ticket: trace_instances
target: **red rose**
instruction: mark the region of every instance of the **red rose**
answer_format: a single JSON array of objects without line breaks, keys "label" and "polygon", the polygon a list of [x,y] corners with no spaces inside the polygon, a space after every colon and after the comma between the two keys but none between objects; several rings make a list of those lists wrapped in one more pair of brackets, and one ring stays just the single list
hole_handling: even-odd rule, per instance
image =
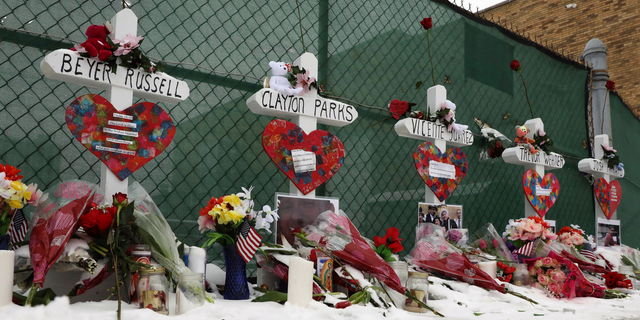
[{"label": "red rose", "polygon": [[117,207],[112,206],[105,209],[100,209],[94,208],[87,213],[81,216],[79,220],[79,224],[85,231],[89,236],[94,237],[104,235],[107,233],[116,215],[117,211]]},{"label": "red rose", "polygon": [[430,30],[428,29],[432,28],[432,18],[430,17],[428,18],[424,18],[420,23],[423,27],[426,30]]},{"label": "red rose", "polygon": [[510,63],[510,65],[511,69],[515,71],[519,71],[521,67],[520,63],[518,62],[520,61],[514,60]]},{"label": "red rose", "polygon": [[606,88],[611,91],[615,91],[615,82],[610,80],[608,80],[605,85]]},{"label": "red rose", "polygon": [[121,193],[120,192],[113,195],[113,206],[119,207],[123,207],[127,206],[128,202],[127,194]]}]

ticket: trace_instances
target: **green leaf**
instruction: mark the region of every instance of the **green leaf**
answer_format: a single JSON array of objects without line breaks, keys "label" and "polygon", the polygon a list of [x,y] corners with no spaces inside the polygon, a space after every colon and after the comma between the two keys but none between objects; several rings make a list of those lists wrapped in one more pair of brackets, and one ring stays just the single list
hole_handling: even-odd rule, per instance
[{"label": "green leaf", "polygon": [[229,235],[216,232],[213,232],[205,234],[213,241],[213,242],[221,240],[225,240],[226,241],[226,245],[234,244],[235,242],[235,240],[229,236]]},{"label": "green leaf", "polygon": [[[53,300],[54,300],[57,295],[55,293],[51,288],[45,288],[47,289],[40,290],[36,293],[32,302],[31,306],[42,305],[46,305]],[[14,292],[13,294],[13,298],[19,301],[20,305],[24,306],[26,299],[26,297]]]},{"label": "green leaf", "polygon": [[415,89],[417,90],[423,85],[423,81],[418,81],[416,84]]},{"label": "green leaf", "polygon": [[417,105],[417,103],[409,102],[408,103],[409,108],[410,108]]},{"label": "green leaf", "polygon": [[120,210],[120,224],[121,226],[129,224],[131,221],[133,217],[134,205],[133,201],[130,203],[125,207]]},{"label": "green leaf", "polygon": [[275,291],[267,291],[265,294],[252,300],[252,302],[276,302],[282,304],[284,304],[287,300],[287,295],[288,294]]}]

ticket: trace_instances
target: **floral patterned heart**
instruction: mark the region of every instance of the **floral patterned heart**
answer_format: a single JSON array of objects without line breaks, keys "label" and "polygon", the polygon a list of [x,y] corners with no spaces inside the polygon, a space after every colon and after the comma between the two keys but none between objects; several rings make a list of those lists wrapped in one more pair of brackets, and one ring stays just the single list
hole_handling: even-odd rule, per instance
[{"label": "floral patterned heart", "polygon": [[436,146],[429,142],[424,142],[415,149],[413,157],[415,166],[420,176],[440,201],[445,201],[446,198],[451,195],[460,183],[467,173],[468,167],[465,154],[459,148],[455,147],[450,148],[443,154]]},{"label": "floral patterned heart", "polygon": [[[294,123],[279,118],[270,122],[265,129],[262,136],[262,143],[264,149],[272,160],[278,167],[297,187],[305,195],[314,190],[332,177],[344,163],[345,152],[343,144],[338,137],[324,130],[316,130],[308,134]],[[296,172],[292,155],[292,150],[300,150],[313,153],[315,157],[315,171]]]},{"label": "floral patterned heart", "polygon": [[164,151],[172,141],[175,134],[175,126],[169,115],[157,104],[146,102],[136,104],[122,111],[116,110],[109,101],[99,95],[91,94],[86,94],[74,100],[68,107],[66,111],[65,120],[70,131],[75,138],[110,169],[120,180],[124,180],[134,172]]},{"label": "floral patterned heart", "polygon": [[608,183],[604,178],[600,178],[595,181],[594,186],[594,191],[596,199],[602,210],[606,218],[610,219],[615,212],[620,202],[621,198],[621,186],[619,182],[615,180]]},{"label": "floral patterned heart", "polygon": [[544,216],[552,206],[553,206],[557,199],[559,191],[559,183],[556,177],[553,173],[549,173],[542,177],[534,169],[528,169],[523,176],[523,188],[527,199],[531,205],[541,218],[544,218]]},{"label": "floral patterned heart", "polygon": [[393,117],[397,120],[408,111],[409,107],[408,102],[406,101],[401,101],[397,99],[393,99],[389,105],[389,109],[392,114]]}]

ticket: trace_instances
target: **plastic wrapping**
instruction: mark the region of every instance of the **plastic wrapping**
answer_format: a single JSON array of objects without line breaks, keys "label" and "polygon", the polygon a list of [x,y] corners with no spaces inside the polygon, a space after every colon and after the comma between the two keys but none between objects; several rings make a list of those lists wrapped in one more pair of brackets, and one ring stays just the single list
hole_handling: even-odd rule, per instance
[{"label": "plastic wrapping", "polygon": [[488,254],[495,256],[500,260],[511,262],[517,262],[517,259],[512,254],[503,240],[503,239],[491,223],[487,223],[472,234],[470,236],[470,246],[477,248]]},{"label": "plastic wrapping", "polygon": [[31,233],[29,245],[31,261],[34,271],[34,278],[33,283],[43,288],[46,274],[51,267],[58,259],[63,252],[66,244],[78,228],[79,217],[91,208],[91,203],[101,201],[103,197],[95,193],[97,186],[83,181],[68,181],[60,184],[46,191],[49,197],[37,205],[31,224]]},{"label": "plastic wrapping", "polygon": [[173,280],[177,283],[180,275],[184,273],[191,274],[192,272],[185,264],[178,252],[175,234],[166,220],[146,190],[137,182],[130,184],[128,197],[131,201],[135,201],[134,214],[138,231],[146,244],[150,245],[152,249],[152,257],[170,272]]},{"label": "plastic wrapping", "polygon": [[390,288],[404,294],[405,289],[394,270],[379,256],[364,238],[363,238],[347,216],[341,211],[337,213],[328,211],[318,216],[313,224],[304,228],[305,233],[307,233],[309,239],[317,242],[324,249],[332,252],[335,257],[341,260],[345,263],[359,270],[367,273],[375,277],[384,283]]}]

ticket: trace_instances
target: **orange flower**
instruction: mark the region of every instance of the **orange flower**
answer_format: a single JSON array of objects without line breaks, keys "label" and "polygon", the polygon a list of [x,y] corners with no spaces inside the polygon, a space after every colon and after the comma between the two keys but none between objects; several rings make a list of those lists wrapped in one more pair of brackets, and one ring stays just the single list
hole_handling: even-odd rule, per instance
[{"label": "orange flower", "polygon": [[7,180],[16,181],[21,179],[24,177],[21,175],[17,175],[22,171],[11,165],[4,165],[0,164],[0,172],[5,172],[6,176],[5,179]]}]

